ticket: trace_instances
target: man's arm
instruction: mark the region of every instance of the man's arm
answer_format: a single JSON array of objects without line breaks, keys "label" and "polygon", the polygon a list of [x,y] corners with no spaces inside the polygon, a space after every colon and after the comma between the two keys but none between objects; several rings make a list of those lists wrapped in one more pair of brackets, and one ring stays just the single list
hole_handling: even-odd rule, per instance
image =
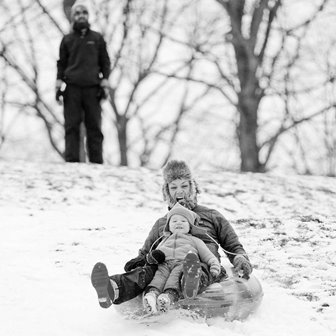
[{"label": "man's arm", "polygon": [[139,255],[146,255],[150,250],[152,246],[155,242],[157,242],[160,237],[161,228],[164,224],[165,226],[165,220],[162,218],[161,218],[157,220],[149,233],[145,241],[143,246],[139,251]]},{"label": "man's arm", "polygon": [[63,38],[60,45],[59,52],[59,59],[57,62],[57,80],[60,81],[64,81],[64,76],[65,70],[68,64],[68,52],[67,47],[65,41],[65,39]]},{"label": "man's arm", "polygon": [[57,74],[55,88],[55,97],[56,101],[60,104],[62,104],[61,98],[63,94],[62,87],[64,83],[64,73],[67,66],[68,60],[68,53],[66,49],[65,43],[63,38],[60,45],[59,55],[59,59],[57,62]]},{"label": "man's arm", "polygon": [[[135,268],[139,266],[144,266],[148,261],[147,257],[150,250],[153,244],[157,241],[160,236],[160,228],[162,225],[162,219],[160,219],[156,221],[156,222],[149,233],[148,237],[147,237],[143,246],[139,251],[139,252],[138,256],[130,260],[125,264],[124,268],[126,272],[130,271]],[[155,262],[159,264],[159,261]]]},{"label": "man's arm", "polygon": [[217,228],[218,236],[218,241],[220,245],[225,251],[224,251],[229,259],[232,264],[233,260],[236,254],[241,254],[246,255],[246,251],[244,249],[242,244],[241,244],[237,235],[230,223],[217,211],[213,209],[213,214],[212,218],[214,224]]},{"label": "man's arm", "polygon": [[99,63],[101,74],[102,72],[103,79],[107,80],[109,77],[111,70],[111,65],[110,58],[108,54],[106,43],[103,37],[101,35],[101,38],[99,46]]}]

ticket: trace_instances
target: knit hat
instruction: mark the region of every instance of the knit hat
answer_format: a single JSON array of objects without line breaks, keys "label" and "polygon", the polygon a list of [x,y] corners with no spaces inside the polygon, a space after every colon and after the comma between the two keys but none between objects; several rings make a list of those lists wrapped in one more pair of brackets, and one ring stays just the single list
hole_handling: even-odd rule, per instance
[{"label": "knit hat", "polygon": [[77,0],[73,5],[71,8],[71,17],[73,20],[75,12],[78,6],[82,7],[86,10],[87,10],[88,13],[90,13],[89,6],[88,2],[84,0]]},{"label": "knit hat", "polygon": [[192,225],[194,224],[197,217],[196,213],[179,204],[180,203],[176,203],[172,209],[168,212],[167,217],[167,224],[168,224],[172,216],[178,214],[176,215],[180,215],[186,218],[189,224]]},{"label": "knit hat", "polygon": [[189,197],[187,206],[191,209],[196,206],[197,202],[197,194],[200,193],[198,185],[192,176],[191,172],[187,164],[183,161],[175,160],[170,160],[163,169],[163,175],[164,183],[162,187],[163,197],[165,201],[167,201],[169,208],[171,208],[176,204],[176,200],[172,198],[170,194],[168,185],[173,181],[179,179],[185,179],[189,181],[190,185],[190,193]]},{"label": "knit hat", "polygon": [[204,239],[204,237],[206,234],[206,229],[201,227],[197,226],[199,217],[196,213],[192,211],[178,203],[177,202],[167,214],[167,219],[166,224],[164,230],[165,234],[169,233],[170,235],[169,223],[172,216],[177,214],[182,216],[186,218],[187,219],[190,226],[190,230],[189,233],[200,238],[200,239]]}]

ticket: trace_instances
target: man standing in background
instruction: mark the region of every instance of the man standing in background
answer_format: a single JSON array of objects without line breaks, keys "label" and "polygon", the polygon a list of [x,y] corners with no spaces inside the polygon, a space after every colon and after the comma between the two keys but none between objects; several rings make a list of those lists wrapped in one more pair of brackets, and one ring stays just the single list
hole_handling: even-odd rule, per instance
[{"label": "man standing in background", "polygon": [[[63,96],[64,108],[65,146],[65,160],[68,162],[80,162],[80,125],[83,120],[87,134],[87,146],[89,161],[93,163],[103,164],[103,136],[101,128],[101,123],[102,119],[100,102],[102,98],[106,98],[108,94],[108,79],[110,72],[110,61],[105,42],[101,34],[90,29],[89,19],[89,9],[86,3],[82,1],[76,1],[71,10],[72,31],[63,37],[60,46],[59,59],[57,63],[56,100],[60,102],[60,97]],[[62,89],[65,82],[66,86],[64,93]]]}]

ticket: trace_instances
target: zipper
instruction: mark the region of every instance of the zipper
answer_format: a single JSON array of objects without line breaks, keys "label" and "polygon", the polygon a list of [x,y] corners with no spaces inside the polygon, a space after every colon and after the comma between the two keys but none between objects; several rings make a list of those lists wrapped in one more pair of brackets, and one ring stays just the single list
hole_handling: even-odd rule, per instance
[{"label": "zipper", "polygon": [[173,252],[173,256],[175,260],[176,258],[176,244],[178,236],[178,234],[176,234],[174,238]]}]

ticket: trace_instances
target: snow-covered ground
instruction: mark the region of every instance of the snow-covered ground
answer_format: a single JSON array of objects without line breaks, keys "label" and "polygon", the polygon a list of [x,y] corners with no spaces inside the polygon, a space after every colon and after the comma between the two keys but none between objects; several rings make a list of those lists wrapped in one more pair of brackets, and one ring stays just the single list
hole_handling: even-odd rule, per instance
[{"label": "snow-covered ground", "polygon": [[99,308],[95,292],[90,283],[90,271],[97,261],[105,261],[111,273],[119,273],[128,259],[135,256],[155,220],[167,211],[161,197],[161,173],[156,171],[80,164],[40,164],[14,162],[0,162],[0,271],[0,335],[17,336],[102,335],[170,335],[174,333],[190,336],[215,334],[228,336],[283,335],[327,336],[336,334],[336,250],[334,241],[336,237],[336,180],[332,178],[298,176],[281,176],[194,171],[201,188],[200,203],[218,209],[230,220],[249,254],[255,269],[254,273],[261,281],[264,291],[264,298],[258,311],[245,321],[226,322],[219,319],[206,323],[202,321],[192,321],[169,314],[161,322],[149,325],[126,319],[113,307],[106,310]]}]

